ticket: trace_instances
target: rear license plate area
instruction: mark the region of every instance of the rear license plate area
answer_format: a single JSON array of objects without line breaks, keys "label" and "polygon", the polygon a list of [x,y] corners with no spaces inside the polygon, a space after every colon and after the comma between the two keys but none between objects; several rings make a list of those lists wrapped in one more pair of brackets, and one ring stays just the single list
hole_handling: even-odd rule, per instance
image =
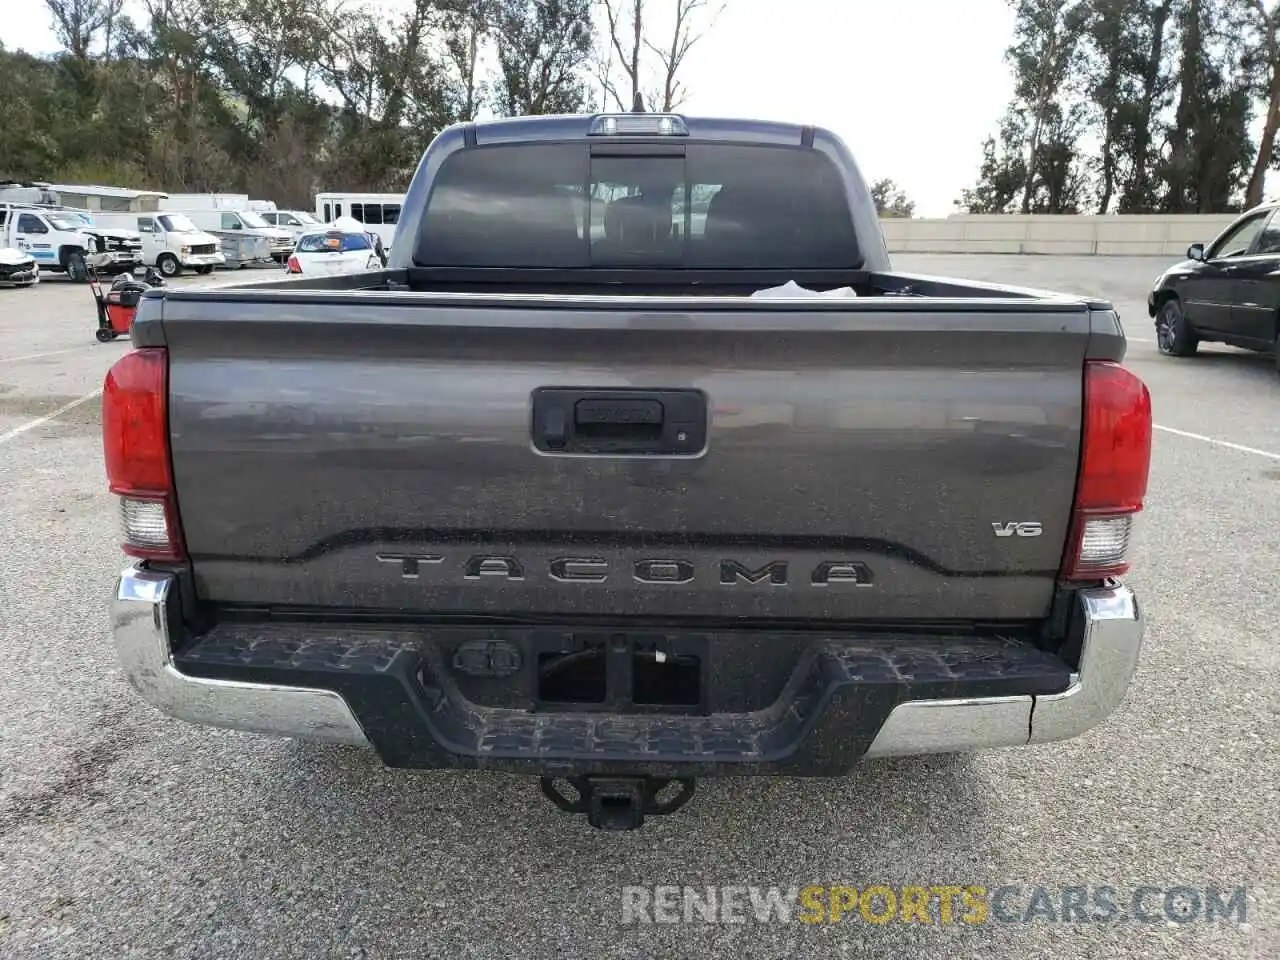
[{"label": "rear license plate area", "polygon": [[656,633],[583,630],[552,636],[541,633],[532,638],[530,690],[533,708],[540,711],[601,710],[626,713],[706,713],[707,644],[705,638]]}]

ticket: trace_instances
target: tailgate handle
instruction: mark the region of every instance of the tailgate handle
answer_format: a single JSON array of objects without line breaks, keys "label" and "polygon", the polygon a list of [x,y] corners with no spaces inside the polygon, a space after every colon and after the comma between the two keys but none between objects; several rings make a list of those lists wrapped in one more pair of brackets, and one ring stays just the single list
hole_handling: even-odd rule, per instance
[{"label": "tailgate handle", "polygon": [[532,397],[534,447],[541,452],[552,454],[645,456],[696,456],[704,450],[707,433],[707,403],[705,395],[699,390],[588,389],[549,387],[535,390]]}]

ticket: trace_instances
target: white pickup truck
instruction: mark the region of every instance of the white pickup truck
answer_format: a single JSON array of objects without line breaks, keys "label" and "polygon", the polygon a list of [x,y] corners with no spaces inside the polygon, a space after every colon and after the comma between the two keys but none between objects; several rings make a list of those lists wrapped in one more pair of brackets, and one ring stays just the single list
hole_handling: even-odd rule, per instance
[{"label": "white pickup truck", "polygon": [[323,228],[324,224],[309,212],[301,210],[272,210],[268,211],[258,211],[260,217],[271,226],[279,228],[288,232],[296,239],[306,233]]},{"label": "white pickup truck", "polygon": [[110,256],[110,270],[114,272],[129,272],[142,264],[142,244],[137,234],[133,232],[98,228],[74,211],[30,205],[0,204],[0,248],[9,247],[30,255],[42,271],[66,273],[73,281],[82,282],[88,278],[87,255],[98,253]]}]

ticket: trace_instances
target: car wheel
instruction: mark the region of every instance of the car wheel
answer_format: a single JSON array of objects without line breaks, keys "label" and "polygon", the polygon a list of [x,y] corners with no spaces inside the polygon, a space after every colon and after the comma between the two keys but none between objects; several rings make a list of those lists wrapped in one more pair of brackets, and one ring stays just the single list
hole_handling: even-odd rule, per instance
[{"label": "car wheel", "polygon": [[181,271],[181,267],[177,259],[171,254],[164,254],[157,259],[157,266],[161,274],[166,278],[172,278],[177,276]]},{"label": "car wheel", "polygon": [[1179,299],[1174,297],[1167,300],[1161,305],[1156,318],[1156,335],[1159,352],[1167,356],[1186,357],[1193,355],[1198,348],[1199,340],[1187,322]]},{"label": "car wheel", "polygon": [[71,253],[67,256],[66,267],[67,276],[74,282],[81,283],[88,281],[88,271],[85,259],[83,254],[77,251]]}]

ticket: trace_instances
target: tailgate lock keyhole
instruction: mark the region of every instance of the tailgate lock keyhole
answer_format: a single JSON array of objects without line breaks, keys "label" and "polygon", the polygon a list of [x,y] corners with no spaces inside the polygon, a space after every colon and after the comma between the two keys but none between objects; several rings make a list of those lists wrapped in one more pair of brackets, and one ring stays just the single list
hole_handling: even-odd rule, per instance
[{"label": "tailgate lock keyhole", "polygon": [[551,408],[544,414],[543,427],[544,436],[547,446],[556,449],[561,449],[565,446],[567,439],[567,418],[564,410],[559,408]]}]

